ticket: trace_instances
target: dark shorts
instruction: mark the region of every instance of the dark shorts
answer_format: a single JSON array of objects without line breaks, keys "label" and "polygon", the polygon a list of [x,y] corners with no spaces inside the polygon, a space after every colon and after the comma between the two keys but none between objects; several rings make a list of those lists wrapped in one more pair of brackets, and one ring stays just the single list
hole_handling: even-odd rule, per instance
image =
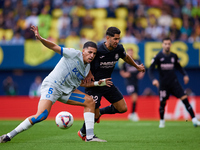
[{"label": "dark shorts", "polygon": [[136,84],[128,84],[130,85],[126,85],[126,90],[129,96],[130,95],[134,93],[138,93],[138,85]]},{"label": "dark shorts", "polygon": [[123,99],[123,95],[121,93],[118,88],[113,85],[110,87],[105,86],[103,87],[97,87],[87,88],[85,89],[85,93],[91,96],[92,96],[95,101],[96,105],[95,104],[95,108],[99,108],[101,106],[101,102],[100,104],[102,96],[106,98],[110,103],[114,103],[119,101],[119,100]]},{"label": "dark shorts", "polygon": [[178,81],[176,81],[172,83],[168,86],[162,85],[161,85],[159,89],[160,102],[161,101],[166,101],[169,97],[170,95],[174,95],[175,97],[180,98],[185,95],[186,95],[184,92],[183,88],[182,87]]}]

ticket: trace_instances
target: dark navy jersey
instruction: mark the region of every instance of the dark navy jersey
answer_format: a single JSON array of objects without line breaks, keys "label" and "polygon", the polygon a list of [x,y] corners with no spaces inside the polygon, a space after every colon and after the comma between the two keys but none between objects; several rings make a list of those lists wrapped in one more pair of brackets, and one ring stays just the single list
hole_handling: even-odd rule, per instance
[{"label": "dark navy jersey", "polygon": [[113,71],[116,63],[118,62],[119,58],[123,58],[122,59],[126,56],[126,54],[125,50],[121,44],[117,44],[119,45],[114,49],[112,50],[108,50],[104,43],[103,43],[98,46],[97,53],[94,59],[91,63],[91,71],[96,81],[106,78],[110,78]]},{"label": "dark navy jersey", "polygon": [[159,72],[160,82],[161,86],[164,85],[169,85],[173,82],[177,80],[177,77],[175,73],[175,69],[179,70],[183,75],[186,75],[186,73],[184,69],[181,66],[179,62],[178,56],[174,53],[172,52],[171,51],[169,55],[164,54],[163,51],[160,51],[153,59],[150,67],[148,71],[150,79],[152,80],[155,79],[154,74],[153,76],[153,71],[157,65],[157,68]]},{"label": "dark navy jersey", "polygon": [[[125,81],[126,85],[134,85],[138,83],[137,75],[139,72],[135,67],[125,62],[126,63],[123,63],[121,70],[125,71],[126,72],[130,72],[131,74],[132,75],[128,78],[125,78]],[[134,60],[138,65],[141,64],[141,61],[139,60]]]}]

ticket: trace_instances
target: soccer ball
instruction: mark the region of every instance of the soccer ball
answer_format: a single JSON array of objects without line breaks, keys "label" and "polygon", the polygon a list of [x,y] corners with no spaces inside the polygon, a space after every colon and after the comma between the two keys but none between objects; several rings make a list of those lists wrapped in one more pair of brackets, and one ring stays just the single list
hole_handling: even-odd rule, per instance
[{"label": "soccer ball", "polygon": [[72,114],[66,111],[61,111],[60,114],[59,112],[55,118],[55,121],[57,126],[62,129],[66,129],[70,128],[73,124],[74,119],[73,118]]}]

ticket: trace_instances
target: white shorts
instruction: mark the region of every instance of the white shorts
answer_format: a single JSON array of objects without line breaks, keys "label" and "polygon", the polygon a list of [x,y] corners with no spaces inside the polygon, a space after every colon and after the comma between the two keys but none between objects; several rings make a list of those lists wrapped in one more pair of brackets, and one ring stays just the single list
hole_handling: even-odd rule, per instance
[{"label": "white shorts", "polygon": [[71,95],[72,91],[70,94],[67,94],[63,93],[60,89],[59,91],[59,86],[56,86],[58,85],[47,81],[45,81],[42,83],[41,90],[41,95],[40,100],[48,100],[52,101],[53,105],[57,100],[63,103],[67,103],[68,100]]}]

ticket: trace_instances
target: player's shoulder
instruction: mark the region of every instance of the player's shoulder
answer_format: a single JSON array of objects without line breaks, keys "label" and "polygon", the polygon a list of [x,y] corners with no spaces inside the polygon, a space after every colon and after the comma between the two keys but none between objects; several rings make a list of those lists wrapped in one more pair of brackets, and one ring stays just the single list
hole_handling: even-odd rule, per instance
[{"label": "player's shoulder", "polygon": [[177,54],[173,52],[171,52],[171,56],[176,56],[177,58]]},{"label": "player's shoulder", "polygon": [[119,43],[117,47],[116,48],[116,49],[123,50],[124,50],[124,49],[123,45]]}]

